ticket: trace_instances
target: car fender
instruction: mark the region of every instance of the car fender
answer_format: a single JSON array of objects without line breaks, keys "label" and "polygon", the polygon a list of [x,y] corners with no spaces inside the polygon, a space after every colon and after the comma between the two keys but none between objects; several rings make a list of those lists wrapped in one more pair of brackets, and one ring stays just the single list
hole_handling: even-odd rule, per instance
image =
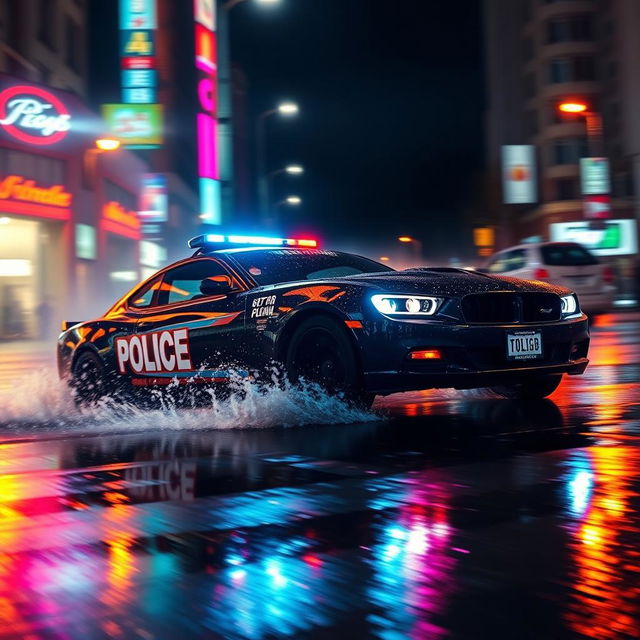
[{"label": "car fender", "polygon": [[360,364],[362,364],[362,359],[360,351],[360,346],[354,329],[350,327],[346,324],[350,319],[349,315],[345,312],[328,303],[313,302],[304,304],[288,313],[279,329],[276,337],[275,350],[276,360],[283,361],[286,354],[286,350],[290,339],[297,327],[305,320],[310,317],[317,316],[323,316],[332,318],[342,325],[348,335]]}]

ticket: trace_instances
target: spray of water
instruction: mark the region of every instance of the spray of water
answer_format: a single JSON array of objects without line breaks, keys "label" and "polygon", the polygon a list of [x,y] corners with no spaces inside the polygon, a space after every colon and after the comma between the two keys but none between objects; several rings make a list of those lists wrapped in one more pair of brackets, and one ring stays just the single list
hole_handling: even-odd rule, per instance
[{"label": "spray of water", "polygon": [[[345,424],[378,420],[376,413],[355,407],[340,396],[329,395],[314,384],[292,385],[274,372],[271,378],[259,385],[244,378],[232,379],[228,384],[228,392],[221,397],[214,393],[204,394],[200,388],[198,408],[185,408],[184,396],[177,402],[177,385],[156,398],[155,409],[146,409],[107,397],[92,407],[77,407],[66,383],[59,380],[54,369],[42,369],[16,381],[11,388],[0,392],[0,427],[4,430],[47,429],[92,431],[179,429],[183,430],[288,427],[310,424]],[[184,387],[179,389],[181,396],[185,394]]]}]

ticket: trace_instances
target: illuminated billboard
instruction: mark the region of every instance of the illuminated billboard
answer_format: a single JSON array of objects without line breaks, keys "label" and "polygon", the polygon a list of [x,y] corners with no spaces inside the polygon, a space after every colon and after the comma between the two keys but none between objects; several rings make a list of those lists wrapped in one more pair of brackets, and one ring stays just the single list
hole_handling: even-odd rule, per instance
[{"label": "illuminated billboard", "polygon": [[607,158],[601,157],[593,157],[589,158],[580,158],[581,185],[582,195],[601,195],[610,193],[609,162]]},{"label": "illuminated billboard", "polygon": [[537,202],[535,151],[533,145],[504,145],[502,149],[503,195],[505,204],[528,204]]},{"label": "illuminated billboard", "polygon": [[102,114],[109,132],[126,146],[136,148],[151,148],[159,146],[162,142],[163,126],[163,110],[161,105],[155,104],[104,104],[102,108]]},{"label": "illuminated billboard", "polygon": [[633,219],[615,219],[603,221],[596,229],[589,221],[583,221],[556,223],[550,224],[550,239],[555,242],[576,242],[586,247],[594,254],[600,256],[634,255],[638,252],[637,237],[637,222]]},{"label": "illuminated billboard", "polygon": [[120,42],[122,97],[123,103],[144,104],[152,104],[157,102],[157,79],[155,51],[155,32],[157,24],[156,11],[156,0],[120,0]]},{"label": "illuminated billboard", "polygon": [[197,113],[198,167],[200,194],[200,218],[206,224],[221,224],[220,195],[220,180],[218,160],[217,129],[217,55],[215,27],[216,23],[215,4],[214,0],[194,0],[194,12],[195,64],[197,72],[198,115]]},{"label": "illuminated billboard", "polygon": [[163,223],[168,221],[168,192],[166,175],[154,173],[143,174],[140,198],[138,216],[142,223]]}]

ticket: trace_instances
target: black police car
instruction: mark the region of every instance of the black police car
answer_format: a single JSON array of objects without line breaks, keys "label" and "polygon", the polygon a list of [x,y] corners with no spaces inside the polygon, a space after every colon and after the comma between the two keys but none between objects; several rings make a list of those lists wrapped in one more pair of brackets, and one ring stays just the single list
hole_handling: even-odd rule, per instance
[{"label": "black police car", "polygon": [[[563,374],[582,374],[588,363],[589,334],[587,318],[581,311],[575,293],[539,281],[527,281],[451,268],[424,268],[399,271],[357,255],[315,248],[313,241],[200,236],[189,241],[196,254],[158,272],[115,303],[101,318],[76,324],[68,323],[58,342],[59,372],[73,384],[79,401],[92,401],[103,395],[180,384],[212,384],[226,381],[235,371],[245,375],[265,369],[275,361],[283,364],[289,378],[316,381],[331,391],[342,391],[361,402],[370,403],[375,395],[420,389],[489,387],[505,397],[545,397],[557,389]],[[259,242],[265,246],[228,248],[232,242]]]}]

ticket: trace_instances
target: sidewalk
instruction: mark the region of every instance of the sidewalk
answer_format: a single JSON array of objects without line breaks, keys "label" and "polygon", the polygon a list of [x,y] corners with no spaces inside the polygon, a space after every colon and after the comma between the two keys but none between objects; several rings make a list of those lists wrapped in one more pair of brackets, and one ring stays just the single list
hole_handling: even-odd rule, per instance
[{"label": "sidewalk", "polygon": [[54,368],[56,363],[55,350],[56,344],[54,339],[45,341],[30,341],[0,342],[0,390],[11,388],[14,381],[34,371],[44,368]]}]

